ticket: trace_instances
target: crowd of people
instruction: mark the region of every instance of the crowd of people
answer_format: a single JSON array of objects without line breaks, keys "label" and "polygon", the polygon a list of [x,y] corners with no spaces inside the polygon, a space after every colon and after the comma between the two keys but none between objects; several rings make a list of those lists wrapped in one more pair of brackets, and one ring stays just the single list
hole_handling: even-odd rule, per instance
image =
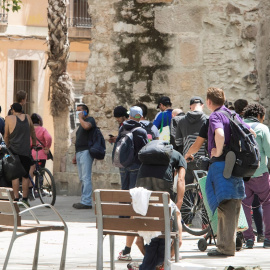
[{"label": "crowd of people", "polygon": [[[193,170],[197,168],[196,160],[200,157],[208,157],[209,163],[206,185],[207,200],[212,211],[217,210],[218,215],[217,248],[208,252],[208,256],[234,256],[236,249],[236,234],[240,210],[242,206],[248,222],[248,229],[243,233],[247,248],[253,248],[255,240],[252,225],[251,208],[258,233],[257,242],[263,242],[263,248],[270,248],[270,184],[268,168],[268,159],[270,155],[270,137],[269,128],[263,123],[266,115],[265,107],[258,103],[249,104],[245,99],[236,100],[233,104],[226,101],[224,90],[217,88],[208,88],[206,95],[206,102],[199,96],[191,97],[189,104],[190,110],[185,112],[180,108],[174,108],[169,96],[161,96],[157,103],[159,111],[153,120],[148,118],[148,109],[145,104],[139,103],[128,109],[122,106],[115,107],[113,114],[119,126],[118,134],[110,134],[107,139],[109,143],[114,144],[113,161],[120,157],[115,154],[123,138],[127,137],[132,141],[129,152],[133,154],[131,161],[127,164],[118,166],[121,180],[121,190],[128,190],[139,187],[155,191],[168,191],[180,221],[180,210],[183,202],[186,185],[194,182]],[[38,153],[38,157],[42,162],[42,166],[45,166],[47,154],[52,142],[51,136],[43,126],[43,121],[37,113],[30,115],[24,114],[22,105],[25,104],[27,96],[21,91],[17,96],[17,103],[12,104],[9,114],[3,122],[0,118],[0,133],[0,155],[4,155],[7,148],[14,154],[18,155],[26,173],[22,178],[23,201],[28,203],[29,180],[28,175],[34,170],[32,159],[37,157],[35,150],[31,150],[37,143],[44,149]],[[76,209],[92,209],[92,182],[91,178],[93,159],[89,151],[89,141],[93,137],[96,126],[95,119],[89,115],[89,108],[84,104],[78,104],[76,114],[79,122],[79,126],[76,132],[75,155],[72,162],[77,165],[79,178],[82,184],[81,201],[72,205]],[[234,114],[238,122],[251,132],[254,136],[258,145],[261,158],[259,166],[249,180],[244,182],[243,178],[232,174],[236,159],[234,153],[224,151],[225,146],[230,145],[231,129],[229,117]],[[153,270],[157,268],[162,269],[162,264],[164,260],[164,238],[153,238],[149,244],[145,245],[143,238],[137,236],[136,243],[144,256],[142,264],[133,261],[128,264],[128,269]],[[145,164],[139,159],[139,151],[150,142],[156,140],[165,140],[169,141],[173,148],[168,164],[149,163]],[[131,250],[135,237],[127,236],[125,246],[119,253],[118,260],[132,261]],[[19,179],[13,179],[12,184],[16,200],[19,200]],[[180,246],[182,242],[182,227],[179,221]],[[205,103],[211,114],[207,115],[204,111]],[[176,180],[176,194],[172,189]],[[1,179],[1,186],[8,185]]]},{"label": "crowd of people", "polygon": [[[270,135],[268,127],[263,124],[265,116],[265,108],[259,103],[250,104],[244,99],[235,100],[234,104],[226,101],[224,91],[218,88],[208,88],[206,98],[206,104],[211,113],[209,117],[204,111],[205,102],[202,97],[195,96],[190,99],[190,110],[185,113],[181,108],[173,108],[169,97],[164,96],[159,99],[157,106],[160,110],[153,121],[145,121],[147,114],[147,108],[145,104],[137,104],[128,110],[122,106],[117,106],[114,110],[114,116],[119,125],[119,131],[117,136],[111,135],[108,139],[110,143],[117,144],[123,135],[123,131],[128,130],[132,132],[135,152],[133,163],[128,166],[119,168],[121,179],[121,189],[126,190],[136,187],[143,187],[150,190],[159,191],[167,191],[175,202],[177,207],[181,210],[186,184],[194,183],[194,177],[192,171],[196,169],[196,158],[201,157],[208,157],[210,161],[207,178],[206,191],[208,202],[212,211],[217,210],[218,216],[217,248],[209,251],[207,256],[234,256],[236,249],[236,237],[240,208],[244,208],[249,228],[243,233],[246,248],[253,248],[255,237],[252,226],[251,210],[253,210],[253,215],[258,233],[257,242],[263,242],[263,248],[270,248],[270,209],[270,184],[267,163],[270,156]],[[232,173],[235,161],[234,156],[223,151],[224,147],[230,143],[231,134],[230,121],[226,114],[230,115],[235,114],[238,121],[248,129],[254,135],[259,146],[261,157],[260,165],[249,181],[244,182],[242,177],[234,177]],[[166,126],[170,126],[170,141],[174,148],[169,166],[162,166],[154,164],[142,164],[138,157],[139,150],[151,140],[159,140]],[[128,269],[152,269],[161,268],[164,250],[164,239],[153,238],[149,245],[144,245],[143,239],[138,236],[136,243],[144,256],[142,264],[133,261],[128,264]],[[131,252],[134,237],[127,237],[125,246],[118,256],[119,260],[132,261]],[[178,175],[177,184],[177,198],[173,191],[174,175]],[[181,233],[181,224],[178,229]]]}]

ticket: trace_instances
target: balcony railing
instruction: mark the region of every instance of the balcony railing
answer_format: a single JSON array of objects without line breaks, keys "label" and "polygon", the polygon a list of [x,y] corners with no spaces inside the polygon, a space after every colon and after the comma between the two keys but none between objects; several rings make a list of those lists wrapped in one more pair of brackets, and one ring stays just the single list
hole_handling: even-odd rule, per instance
[{"label": "balcony railing", "polygon": [[68,8],[68,26],[70,27],[87,28],[91,28],[92,26],[91,20],[90,16],[88,12],[88,0],[71,0],[69,5]]},{"label": "balcony railing", "polygon": [[68,26],[70,27],[87,28],[91,28],[92,26],[91,20],[90,16],[88,17],[78,17],[68,18]]},{"label": "balcony railing", "polygon": [[5,9],[6,5],[7,5],[6,1],[4,2],[1,0],[0,1],[0,24],[7,24],[8,22],[8,13]]}]

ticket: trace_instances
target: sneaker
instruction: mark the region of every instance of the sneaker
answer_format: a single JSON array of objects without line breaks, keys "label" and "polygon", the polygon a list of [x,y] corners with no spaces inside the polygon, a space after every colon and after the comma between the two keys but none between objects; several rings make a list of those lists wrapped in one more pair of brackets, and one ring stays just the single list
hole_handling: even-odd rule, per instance
[{"label": "sneaker", "polygon": [[[129,261],[133,260],[132,259],[130,255],[131,254],[127,254],[123,255],[123,251],[124,250],[120,251],[118,258],[118,260]],[[131,267],[130,269],[132,269]]]},{"label": "sneaker", "polygon": [[224,178],[228,179],[229,178],[231,177],[232,173],[236,160],[236,156],[234,152],[233,151],[229,151],[226,155],[225,160],[225,165],[223,173]]},{"label": "sneaker", "polygon": [[[25,200],[21,200],[21,202],[27,205],[27,207],[31,207],[30,206],[29,202]],[[25,209],[25,206],[23,204],[19,204],[19,207],[24,207]]]},{"label": "sneaker", "polygon": [[258,234],[257,239],[258,244],[260,242],[264,242],[265,238],[264,235],[260,234]]},{"label": "sneaker", "polygon": [[253,249],[254,244],[254,240],[250,239],[249,238],[246,242],[246,244],[245,248],[249,249]]},{"label": "sneaker", "polygon": [[137,262],[132,262],[127,265],[127,269],[132,270],[139,270],[139,263]]},{"label": "sneaker", "polygon": [[80,203],[75,203],[74,205],[73,203],[73,208],[78,209],[92,209],[92,206],[90,206]]},{"label": "sneaker", "polygon": [[263,246],[265,248],[270,249],[270,240],[269,240],[266,238],[265,238]]}]

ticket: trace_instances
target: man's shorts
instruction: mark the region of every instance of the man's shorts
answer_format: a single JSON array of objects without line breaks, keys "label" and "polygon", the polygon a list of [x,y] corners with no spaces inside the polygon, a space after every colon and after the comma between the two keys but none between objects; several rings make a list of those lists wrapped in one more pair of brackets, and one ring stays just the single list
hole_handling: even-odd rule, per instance
[{"label": "man's shorts", "polygon": [[29,171],[32,164],[31,158],[27,156],[18,155],[21,163],[24,168],[26,172],[26,174],[22,177],[27,178],[29,177]]},{"label": "man's shorts", "polygon": [[168,181],[161,179],[153,177],[147,177],[143,178],[138,178],[136,183],[136,187],[143,187],[148,190],[157,191],[164,191],[169,193],[170,194],[170,198],[174,201],[175,193],[174,195],[173,188],[173,183],[172,181]]}]

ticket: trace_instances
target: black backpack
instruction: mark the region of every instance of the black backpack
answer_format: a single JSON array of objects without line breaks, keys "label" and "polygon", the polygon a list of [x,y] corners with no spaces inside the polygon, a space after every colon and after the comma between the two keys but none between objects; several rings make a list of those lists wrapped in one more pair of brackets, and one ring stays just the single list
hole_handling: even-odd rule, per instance
[{"label": "black backpack", "polygon": [[99,128],[97,127],[95,127],[92,134],[90,132],[91,136],[88,142],[89,152],[92,158],[99,160],[103,160],[105,156],[106,152],[106,147],[104,138]]},{"label": "black backpack", "polygon": [[258,145],[253,134],[249,130],[247,127],[242,124],[236,116],[236,113],[229,115],[229,113],[225,111],[219,111],[227,117],[229,118],[230,122],[231,133],[230,144],[225,146],[224,147],[223,151],[225,155],[230,151],[234,152],[236,156],[236,162],[232,171],[232,175],[236,177],[243,177],[247,182],[250,177],[254,175],[255,172],[258,168],[260,164],[260,159],[261,159]]},{"label": "black backpack", "polygon": [[142,122],[140,122],[140,123],[142,127],[142,128],[146,130],[147,134],[150,134],[152,136],[152,140],[155,140],[156,138],[156,137],[153,131],[152,132],[153,123],[149,122],[150,123],[146,124]]},{"label": "black backpack", "polygon": [[138,156],[139,160],[144,164],[155,165],[169,165],[171,156],[173,152],[173,146],[166,141],[160,140],[154,140],[149,142],[139,151]]}]

